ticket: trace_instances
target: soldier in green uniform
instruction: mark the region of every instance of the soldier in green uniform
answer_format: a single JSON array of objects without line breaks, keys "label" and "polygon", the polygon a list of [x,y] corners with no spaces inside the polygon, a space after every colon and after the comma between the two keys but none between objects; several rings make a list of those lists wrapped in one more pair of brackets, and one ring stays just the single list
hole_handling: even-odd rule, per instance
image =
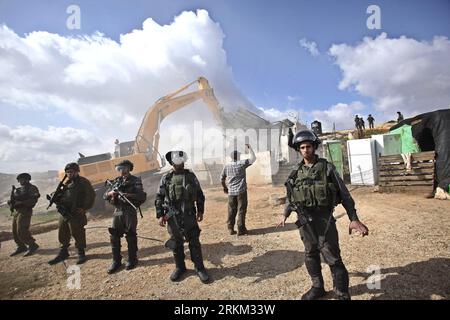
[{"label": "soldier in green uniform", "polygon": [[[58,210],[61,214],[59,221],[58,238],[60,245],[60,250],[57,256],[48,262],[51,265],[61,262],[69,257],[68,247],[72,236],[75,240],[75,246],[78,252],[77,264],[83,264],[87,259],[85,254],[86,242],[86,232],[84,227],[87,223],[87,218],[86,213],[94,204],[96,194],[89,180],[79,175],[80,169],[78,163],[70,163],[65,166],[65,170],[68,180],[64,187],[64,191],[61,195],[61,198],[56,202]],[[67,213],[63,217],[63,212]]]},{"label": "soldier in green uniform", "polygon": [[373,116],[370,113],[367,119],[369,124],[369,129],[374,129],[374,120],[375,120]]},{"label": "soldier in green uniform", "polygon": [[359,221],[356,211],[354,201],[344,183],[337,173],[334,165],[319,157],[315,153],[320,141],[312,131],[304,130],[299,132],[294,136],[291,131],[289,145],[301,153],[303,159],[296,170],[291,173],[286,182],[287,192],[286,208],[277,226],[284,226],[286,220],[292,211],[296,211],[298,216],[297,224],[305,249],[305,264],[312,281],[312,288],[302,296],[302,300],[312,300],[317,299],[325,295],[324,284],[321,269],[321,255],[326,263],[330,266],[334,284],[334,291],[338,299],[349,300],[350,296],[348,292],[349,282],[349,276],[341,258],[337,231],[334,218],[332,213],[336,204],[342,202],[350,220],[349,231],[356,230],[364,236],[369,234],[367,227]]},{"label": "soldier in green uniform", "polygon": [[124,234],[128,245],[128,261],[126,265],[126,270],[130,270],[136,267],[138,263],[137,250],[138,252],[137,239],[137,213],[136,208],[146,201],[146,193],[144,192],[142,182],[140,178],[130,174],[134,166],[129,160],[124,160],[117,165],[116,169],[121,175],[114,180],[110,189],[105,192],[104,199],[108,201],[116,207],[113,216],[112,227],[108,229],[110,234],[110,239],[113,257],[113,261],[107,271],[108,275],[118,271],[122,264],[121,247],[121,238]]},{"label": "soldier in green uniform", "polygon": [[194,173],[184,168],[184,164],[187,159],[187,155],[182,151],[171,151],[166,154],[166,158],[173,167],[173,170],[163,176],[160,183],[159,190],[156,195],[155,205],[156,209],[156,216],[160,226],[164,227],[167,223],[167,228],[171,238],[166,242],[165,246],[173,252],[176,267],[170,277],[170,281],[178,281],[186,269],[185,263],[184,244],[185,240],[189,243],[189,247],[191,259],[194,264],[196,272],[202,282],[207,284],[209,277],[204,266],[203,261],[201,246],[199,239],[201,231],[197,223],[203,220],[205,198],[199,182]]},{"label": "soldier in green uniform", "polygon": [[15,189],[12,195],[12,199],[8,201],[13,217],[12,229],[14,241],[17,243],[17,249],[9,256],[14,256],[26,251],[25,256],[31,256],[39,247],[36,243],[30,232],[30,225],[32,214],[32,209],[36,204],[40,196],[38,188],[30,183],[31,179],[31,175],[27,173],[20,173],[17,177],[20,187]]}]

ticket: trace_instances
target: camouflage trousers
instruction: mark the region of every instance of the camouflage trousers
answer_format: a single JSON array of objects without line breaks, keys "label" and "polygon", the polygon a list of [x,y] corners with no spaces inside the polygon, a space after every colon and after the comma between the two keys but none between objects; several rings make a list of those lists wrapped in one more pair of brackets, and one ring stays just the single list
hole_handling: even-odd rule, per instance
[{"label": "camouflage trousers", "polygon": [[59,222],[58,237],[60,244],[61,249],[67,249],[70,245],[71,236],[75,239],[75,247],[78,249],[86,249],[86,232],[84,227],[87,223],[87,218],[85,213],[80,214],[73,214],[72,218],[68,220],[60,216]]},{"label": "camouflage trousers", "polygon": [[30,211],[16,213],[13,218],[12,228],[14,241],[15,241],[18,247],[24,247],[31,244],[35,243],[35,239],[32,236],[30,230],[30,226],[32,214],[32,210],[28,210]]}]

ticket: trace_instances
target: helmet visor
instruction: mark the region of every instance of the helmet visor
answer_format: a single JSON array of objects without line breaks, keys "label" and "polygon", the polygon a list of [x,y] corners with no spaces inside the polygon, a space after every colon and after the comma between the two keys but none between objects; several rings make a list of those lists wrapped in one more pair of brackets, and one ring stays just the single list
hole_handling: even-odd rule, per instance
[{"label": "helmet visor", "polygon": [[171,157],[171,161],[172,159],[173,164],[178,165],[179,165],[186,162],[187,158],[187,157],[184,152],[180,156],[180,152],[172,152]]}]

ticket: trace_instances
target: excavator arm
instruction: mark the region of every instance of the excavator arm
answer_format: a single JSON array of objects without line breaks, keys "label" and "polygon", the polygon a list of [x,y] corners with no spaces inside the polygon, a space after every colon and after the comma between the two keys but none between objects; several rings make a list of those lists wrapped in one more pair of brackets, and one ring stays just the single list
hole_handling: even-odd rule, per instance
[{"label": "excavator arm", "polygon": [[[157,160],[159,141],[159,130],[162,120],[170,114],[180,109],[189,104],[201,99],[204,101],[218,123],[222,126],[222,110],[214,94],[213,90],[209,85],[208,81],[204,77],[200,77],[195,81],[190,83],[174,92],[159,99],[146,113],[143,119],[135,140],[135,145],[134,147],[135,153],[144,153],[148,154],[149,159]],[[187,89],[197,81],[199,89],[196,91],[179,96],[176,96]]]}]

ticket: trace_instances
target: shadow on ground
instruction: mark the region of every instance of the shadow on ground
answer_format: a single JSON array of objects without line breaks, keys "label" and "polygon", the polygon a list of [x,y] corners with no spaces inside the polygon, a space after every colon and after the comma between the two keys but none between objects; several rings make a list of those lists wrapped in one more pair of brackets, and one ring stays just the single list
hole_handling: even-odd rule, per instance
[{"label": "shadow on ground", "polygon": [[[369,292],[371,294],[377,294],[371,299],[383,299],[387,300],[396,299],[431,299],[433,295],[446,299],[450,299],[450,259],[446,258],[431,258],[430,260],[411,263],[405,266],[398,267],[384,268],[380,270],[382,277],[380,284],[380,289],[368,289],[367,282],[350,288],[350,293],[355,296]],[[355,273],[350,273],[350,276],[357,277],[362,277],[372,283],[374,273],[368,273],[359,272]]]},{"label": "shadow on ground", "polygon": [[213,268],[209,270],[211,276],[213,280],[219,280],[225,277],[230,276],[241,279],[249,277],[252,278],[257,278],[251,282],[259,282],[268,279],[274,278],[279,275],[290,272],[302,266],[304,262],[304,253],[294,250],[273,250],[266,252],[262,255],[254,257],[249,261],[247,261],[235,266],[226,268]]},{"label": "shadow on ground", "polygon": [[285,232],[294,230],[298,230],[298,227],[293,223],[286,223],[284,227],[280,227],[276,228],[275,226],[271,226],[262,228],[254,229],[249,230],[249,235],[261,235],[270,233]]},{"label": "shadow on ground", "polygon": [[36,269],[30,273],[29,271],[25,272],[13,271],[15,272],[0,272],[0,300],[9,299],[13,299],[15,295],[19,295],[22,293],[32,289],[35,289],[46,286],[48,280],[38,273]]}]

